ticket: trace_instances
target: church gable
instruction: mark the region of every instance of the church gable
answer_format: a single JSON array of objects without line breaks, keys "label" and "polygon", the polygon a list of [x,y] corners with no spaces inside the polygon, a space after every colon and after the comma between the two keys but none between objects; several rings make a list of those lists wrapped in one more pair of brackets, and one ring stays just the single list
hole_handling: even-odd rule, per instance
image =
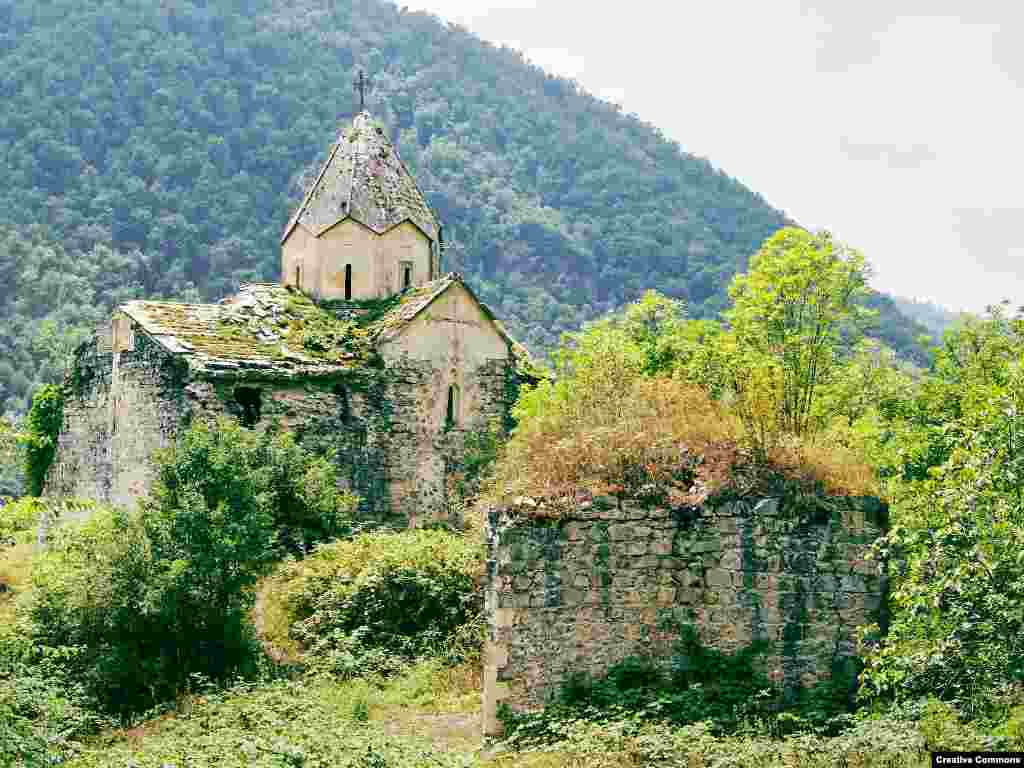
[{"label": "church gable", "polygon": [[418,359],[455,359],[459,365],[473,367],[489,360],[509,358],[509,341],[504,331],[484,308],[472,292],[456,275],[440,289],[433,292],[428,301],[424,301],[400,328],[392,329],[380,344],[382,353],[386,358],[403,355]]}]

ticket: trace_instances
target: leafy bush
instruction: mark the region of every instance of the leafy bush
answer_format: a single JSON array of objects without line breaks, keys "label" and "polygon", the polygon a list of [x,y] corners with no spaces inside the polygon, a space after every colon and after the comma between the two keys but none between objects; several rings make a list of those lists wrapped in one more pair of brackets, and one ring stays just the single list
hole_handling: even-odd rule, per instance
[{"label": "leafy bush", "polygon": [[900,700],[931,695],[955,705],[971,719],[1000,714],[1024,687],[1024,533],[1024,493],[1020,482],[1024,468],[1024,375],[1018,367],[1000,375],[995,364],[972,385],[985,395],[948,426],[952,433],[950,457],[925,480],[907,486],[897,508],[897,523],[877,545],[877,556],[897,563],[891,597],[894,608],[887,637],[868,644],[863,694],[867,699]]},{"label": "leafy bush", "polygon": [[199,422],[182,435],[177,445],[162,455],[154,490],[136,512],[101,510],[80,526],[57,528],[45,555],[36,562],[29,611],[32,635],[42,652],[61,654],[61,674],[82,684],[103,709],[124,717],[174,697],[196,673],[215,680],[255,669],[257,647],[248,618],[255,581],[288,546],[304,547],[318,536],[342,531],[341,513],[348,509],[349,499],[337,491],[330,462],[306,454],[286,435],[258,437],[228,421],[212,426]]},{"label": "leafy bush", "polygon": [[44,385],[34,394],[31,407],[26,422],[25,451],[25,469],[28,481],[30,495],[37,496],[42,494],[45,478],[55,454],[58,437],[63,424],[64,394],[62,388],[56,385]]},{"label": "leafy bush", "polygon": [[5,544],[32,541],[38,535],[40,526],[47,527],[58,524],[62,521],[77,519],[87,516],[100,506],[97,502],[87,499],[40,497],[26,496],[0,505],[0,548]]},{"label": "leafy bush", "polygon": [[791,768],[830,768],[841,765],[884,768],[924,768],[930,764],[930,755],[914,724],[891,719],[864,720],[837,737],[802,734],[780,739],[765,736],[715,735],[707,723],[696,723],[680,727],[648,720],[639,715],[597,721],[572,717],[552,723],[554,739],[543,744],[527,743],[515,737],[497,746],[505,751],[497,753],[512,759],[496,761],[495,765],[512,765],[542,768],[583,765],[601,768],[654,765],[675,768],[726,766],[730,768]]},{"label": "leafy bush", "polygon": [[77,754],[83,739],[95,733],[109,722],[90,709],[81,687],[76,685],[65,685],[22,667],[19,674],[8,677],[0,673],[0,764],[36,768],[52,765]]},{"label": "leafy bush", "polygon": [[19,431],[18,425],[4,418],[0,418],[0,502],[6,497],[19,497],[24,491],[24,464],[23,453],[25,446],[23,437]]},{"label": "leafy bush", "polygon": [[236,610],[209,626],[208,610],[193,618],[187,591],[182,595],[162,572],[172,568],[179,577],[197,576],[191,563],[159,562],[155,557],[141,514],[109,509],[100,511],[80,526],[56,529],[46,552],[35,564],[29,615],[34,639],[42,653],[61,654],[60,672],[67,680],[79,680],[99,705],[122,716],[174,697],[191,671],[201,670],[214,676],[248,656],[248,648]]},{"label": "leafy bush", "polygon": [[[238,551],[235,556],[248,562],[277,560],[287,552],[299,554],[309,551],[315,543],[336,537],[350,529],[349,515],[357,507],[356,497],[338,490],[337,470],[331,456],[316,456],[296,443],[290,432],[271,429],[259,433],[246,429],[232,419],[222,418],[213,424],[197,420],[173,447],[157,454],[157,481],[146,505],[148,519],[155,526],[160,518],[180,523],[195,519],[195,535],[204,536],[209,524],[204,519],[229,513],[229,518],[217,523],[232,526],[239,547],[252,546],[249,551]],[[185,531],[171,532],[171,539],[184,537]],[[179,514],[184,509],[194,510],[190,517]]]},{"label": "leafy bush", "polygon": [[285,565],[276,578],[275,599],[282,601],[291,620],[291,635],[305,648],[308,665],[343,676],[356,676],[372,671],[390,672],[415,657],[443,655],[458,661],[477,653],[481,634],[482,593],[477,582],[482,570],[482,548],[459,534],[438,530],[413,530],[396,533],[376,532],[321,546],[306,560]]},{"label": "leafy bush", "polygon": [[45,510],[44,501],[35,497],[24,497],[18,500],[0,504],[0,546],[12,543],[17,534],[23,534],[33,529],[38,523]]},{"label": "leafy bush", "polygon": [[160,768],[168,765],[237,768],[464,768],[477,765],[472,755],[479,747],[478,719],[470,713],[479,702],[478,677],[462,675],[463,668],[442,668],[440,664],[424,663],[390,680],[338,680],[322,677],[235,684],[225,690],[203,685],[182,701],[175,716],[154,718],[131,733],[117,732],[92,740],[72,764],[74,768]]}]

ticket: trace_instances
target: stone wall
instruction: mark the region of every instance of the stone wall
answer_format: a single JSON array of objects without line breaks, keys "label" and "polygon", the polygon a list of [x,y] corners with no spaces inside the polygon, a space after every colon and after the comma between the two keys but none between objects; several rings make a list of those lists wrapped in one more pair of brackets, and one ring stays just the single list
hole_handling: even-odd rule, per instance
[{"label": "stone wall", "polygon": [[64,425],[60,435],[55,460],[48,473],[45,488],[46,495],[92,499],[107,503],[130,506],[137,495],[146,491],[151,479],[149,458],[154,450],[169,445],[186,410],[182,389],[186,373],[180,362],[144,334],[137,334],[131,349],[104,353],[95,339],[78,350],[72,372],[65,388]]},{"label": "stone wall", "polygon": [[629,655],[648,655],[668,661],[678,632],[664,627],[663,620],[671,617],[694,626],[703,645],[737,652],[757,640],[767,640],[771,651],[763,658],[764,671],[788,692],[827,678],[855,654],[855,627],[879,619],[883,622],[885,584],[876,564],[863,559],[869,544],[882,532],[887,509],[875,499],[820,498],[813,507],[769,498],[720,501],[683,509],[647,508],[635,503],[599,498],[557,518],[542,518],[534,508],[489,509],[486,610],[488,624],[483,699],[485,736],[501,733],[496,711],[503,702],[516,711],[540,707],[557,693],[568,674],[579,671],[598,676]]},{"label": "stone wall", "polygon": [[503,424],[515,395],[508,359],[488,360],[463,373],[466,391],[473,393],[471,414],[452,428],[443,423],[449,372],[435,362],[396,356],[381,368],[365,366],[331,378],[281,379],[235,378],[229,373],[200,377],[189,371],[184,359],[164,351],[139,325],[131,326],[132,348],[122,352],[102,352],[95,341],[80,349],[66,387],[65,418],[56,458],[47,477],[46,492],[49,496],[78,497],[131,507],[153,481],[152,450],[171,444],[180,428],[193,418],[212,419],[222,415],[243,419],[245,412],[236,395],[239,386],[259,392],[259,420],[252,427],[259,430],[275,422],[295,432],[299,441],[313,449],[335,450],[343,485],[361,497],[361,516],[401,527],[448,518],[451,487],[461,474],[465,434],[494,420]]}]

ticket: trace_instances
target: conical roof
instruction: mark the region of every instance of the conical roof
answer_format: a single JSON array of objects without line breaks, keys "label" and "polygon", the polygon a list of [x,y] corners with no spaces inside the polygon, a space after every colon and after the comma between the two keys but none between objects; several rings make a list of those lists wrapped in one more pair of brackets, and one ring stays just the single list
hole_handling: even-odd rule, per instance
[{"label": "conical roof", "polygon": [[341,133],[319,175],[284,232],[282,243],[299,223],[317,236],[344,219],[350,217],[380,234],[408,220],[414,223],[433,241],[437,242],[439,224],[411,175],[383,131],[372,123],[369,113],[364,111],[356,115],[349,130]]}]

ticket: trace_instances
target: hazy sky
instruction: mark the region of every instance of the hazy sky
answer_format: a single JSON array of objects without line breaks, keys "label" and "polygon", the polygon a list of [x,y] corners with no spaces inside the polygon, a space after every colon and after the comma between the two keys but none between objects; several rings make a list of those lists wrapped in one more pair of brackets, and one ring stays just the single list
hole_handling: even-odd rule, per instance
[{"label": "hazy sky", "polygon": [[703,2],[559,0],[398,0],[400,4],[458,22],[483,38],[517,48],[546,70],[578,80],[590,93],[617,102],[762,195],[806,227],[824,227],[865,254],[876,267],[876,287],[907,296],[931,299],[956,309],[978,310],[1003,298],[1024,305],[1024,198],[1022,102],[1024,79],[1023,13],[1010,2],[983,0],[870,0],[866,2],[793,0],[707,0]]}]

